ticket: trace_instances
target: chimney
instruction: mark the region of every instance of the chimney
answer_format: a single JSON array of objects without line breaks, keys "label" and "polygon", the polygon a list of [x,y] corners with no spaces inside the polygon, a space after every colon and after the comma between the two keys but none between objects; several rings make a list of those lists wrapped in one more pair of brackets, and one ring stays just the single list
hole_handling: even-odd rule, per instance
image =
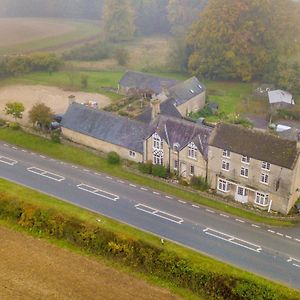
[{"label": "chimney", "polygon": [[69,105],[71,105],[71,104],[76,102],[76,97],[73,95],[71,95],[68,97],[69,101]]},{"label": "chimney", "polygon": [[160,113],[160,99],[156,98],[152,98],[150,104],[151,102],[152,112],[152,120],[156,118]]}]

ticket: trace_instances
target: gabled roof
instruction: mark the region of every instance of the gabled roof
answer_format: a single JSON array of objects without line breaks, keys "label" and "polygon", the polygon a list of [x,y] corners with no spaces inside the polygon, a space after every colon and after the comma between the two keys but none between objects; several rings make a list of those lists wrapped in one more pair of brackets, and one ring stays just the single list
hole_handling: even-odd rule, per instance
[{"label": "gabled roof", "polygon": [[270,104],[283,103],[294,105],[295,104],[293,98],[292,94],[289,93],[289,92],[281,90],[274,90],[268,92],[269,102]]},{"label": "gabled roof", "polygon": [[[173,99],[168,99],[160,104],[161,115],[169,116],[172,117],[180,119],[182,119],[182,117],[180,113],[176,108],[172,102],[173,102]],[[137,116],[136,119],[137,120],[147,124],[151,122],[152,118],[152,108],[149,108],[143,113]]]},{"label": "gabled roof", "polygon": [[156,133],[166,141],[168,145],[173,149],[176,144],[178,145],[177,149],[180,151],[192,142],[193,142],[206,160],[207,160],[208,156],[208,143],[212,128],[207,126],[198,124],[188,121],[161,115],[153,121],[150,126],[147,138]]},{"label": "gabled roof", "polygon": [[174,99],[174,103],[177,105],[180,105],[184,103],[194,97],[204,92],[205,88],[203,84],[199,82],[199,80],[195,77],[193,77],[183,82],[177,84],[169,88],[169,96]]},{"label": "gabled roof", "polygon": [[74,103],[69,106],[67,111],[64,115],[61,124],[62,127],[90,136],[94,138],[114,144],[143,154],[143,140],[147,132],[147,127],[143,123],[132,120],[107,112],[90,108],[80,104]]},{"label": "gabled roof", "polygon": [[151,75],[146,73],[131,71],[127,71],[119,82],[120,86],[137,89],[157,94],[161,93],[163,89],[163,87],[168,88],[178,83],[178,81],[173,79],[160,77]]},{"label": "gabled roof", "polygon": [[290,169],[293,169],[296,160],[298,156],[297,143],[294,141],[285,140],[273,135],[235,125],[223,123],[219,123],[211,136],[210,145],[221,149],[226,150],[253,158],[261,161],[265,161],[278,166]]}]

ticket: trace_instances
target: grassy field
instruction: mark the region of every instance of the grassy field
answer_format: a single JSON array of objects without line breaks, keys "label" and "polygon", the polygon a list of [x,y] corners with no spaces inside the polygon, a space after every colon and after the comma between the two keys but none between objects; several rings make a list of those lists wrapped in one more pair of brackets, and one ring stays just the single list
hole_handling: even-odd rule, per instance
[{"label": "grassy field", "polygon": [[15,54],[19,54],[36,51],[62,51],[70,48],[79,42],[82,42],[96,37],[99,33],[100,29],[99,24],[86,21],[72,21],[56,19],[14,18],[12,19],[0,19],[0,55]]},{"label": "grassy field", "polygon": [[[258,276],[220,262],[194,251],[175,244],[169,241],[162,247],[159,237],[155,236],[102,216],[101,217],[101,227],[105,229],[111,230],[117,234],[119,234],[124,238],[128,238],[141,241],[159,248],[163,247],[165,251],[173,252],[181,258],[186,259],[191,262],[193,266],[198,266],[199,270],[206,270],[210,273],[212,269],[214,273],[229,276],[236,278],[247,280],[259,285],[263,285],[275,291],[280,295],[284,295],[289,299],[299,299],[299,292],[293,290],[282,286],[278,284],[262,278]],[[67,216],[78,219],[88,225],[94,226],[99,218],[98,214],[92,213],[54,198],[4,180],[0,178],[0,194],[5,197],[36,205],[43,210],[51,209],[59,212]],[[197,299],[187,290],[179,289],[170,282],[154,277],[147,273],[141,274],[140,272],[140,276],[151,281],[155,280],[156,284],[162,285],[169,288],[183,297],[187,299]],[[74,246],[72,246],[66,242],[51,239],[52,242],[74,250]],[[114,265],[122,265],[121,261],[116,261]],[[40,232],[38,237],[48,237]],[[246,297],[245,299],[251,299]]]},{"label": "grassy field", "polygon": [[300,220],[294,220],[273,218],[262,216],[240,208],[232,206],[223,202],[215,201],[204,197],[197,193],[190,192],[185,189],[164,183],[163,181],[153,179],[119,166],[112,166],[103,158],[93,153],[73,146],[54,143],[50,141],[21,131],[17,131],[5,128],[1,128],[0,131],[0,140],[44,154],[73,164],[77,164],[85,167],[112,175],[135,183],[140,185],[147,186],[151,188],[173,196],[200,204],[244,218],[251,220],[255,222],[260,222],[274,226],[291,226]]}]

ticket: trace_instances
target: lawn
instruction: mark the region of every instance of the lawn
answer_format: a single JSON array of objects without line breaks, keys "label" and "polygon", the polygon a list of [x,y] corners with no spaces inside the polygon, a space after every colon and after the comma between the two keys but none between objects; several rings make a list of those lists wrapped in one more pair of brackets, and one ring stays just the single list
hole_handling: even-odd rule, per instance
[{"label": "lawn", "polygon": [[99,34],[100,29],[100,25],[94,22],[86,21],[72,21],[57,19],[18,18],[13,18],[11,19],[0,19],[0,42],[0,55],[15,54],[19,54],[36,51],[61,51],[69,48],[80,42],[94,38]]},{"label": "lawn", "polygon": [[[192,250],[176,244],[169,241],[162,246],[158,237],[140,230],[102,216],[100,216],[100,225],[101,227],[119,235],[125,240],[139,240],[145,244],[149,244],[157,248],[163,247],[164,252],[174,253],[179,257],[188,260],[192,266],[210,274],[213,269],[213,273],[238,279],[242,283],[244,280],[254,284],[265,286],[279,295],[284,295],[289,299],[297,299],[299,292],[270,281],[259,276],[218,261]],[[26,203],[30,203],[36,207],[38,207],[43,211],[56,211],[71,218],[79,219],[82,224],[94,226],[100,215],[94,213],[59,200],[55,198],[27,188],[18,185],[2,179],[0,179],[0,194],[4,201],[8,196],[12,201],[13,199]],[[188,290],[176,288],[170,281],[155,277],[148,273],[134,273],[138,276],[153,281],[153,280],[161,286],[165,286],[178,293],[184,298],[189,299],[196,299]],[[76,251],[76,246],[72,245],[67,242],[60,241],[53,238],[50,240],[55,243]],[[39,237],[50,238],[42,231],[34,232],[31,232]],[[123,265],[122,260],[115,260],[114,265]],[[129,266],[130,272],[136,272],[135,266]],[[81,252],[91,255],[88,250],[82,248]],[[14,221],[6,221],[12,226]],[[269,295],[265,295],[267,300]],[[247,297],[244,299],[251,299]]]},{"label": "lawn", "polygon": [[116,177],[121,178],[140,185],[149,187],[167,194],[172,195],[178,198],[193,202],[251,220],[255,222],[260,222],[275,226],[292,226],[296,221],[287,219],[283,220],[261,216],[249,211],[236,207],[230,205],[223,202],[216,201],[206,198],[195,192],[191,192],[179,186],[177,187],[168,184],[160,180],[148,177],[129,169],[118,166],[112,166],[103,158],[91,152],[73,146],[62,144],[57,144],[50,141],[22,131],[17,131],[6,128],[2,128],[0,131],[0,139],[9,143],[56,158],[73,164],[77,164],[88,168],[109,174]]}]

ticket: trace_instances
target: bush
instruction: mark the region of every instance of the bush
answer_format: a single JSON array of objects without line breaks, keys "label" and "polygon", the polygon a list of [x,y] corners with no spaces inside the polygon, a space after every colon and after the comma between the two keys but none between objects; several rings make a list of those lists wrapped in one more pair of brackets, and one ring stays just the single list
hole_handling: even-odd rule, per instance
[{"label": "bush", "polygon": [[138,166],[139,171],[145,174],[152,174],[152,164],[151,162],[148,162],[144,163],[139,163]]},{"label": "bush", "polygon": [[120,156],[117,153],[112,151],[113,152],[109,152],[107,156],[107,160],[109,163],[110,164],[115,165],[120,164],[121,158],[120,160]]},{"label": "bush", "polygon": [[190,181],[190,184],[193,188],[198,189],[202,191],[205,191],[209,189],[209,185],[205,179],[206,178],[200,177],[202,176],[195,177],[197,176],[193,176]]},{"label": "bush", "polygon": [[20,124],[16,122],[10,122],[9,125],[10,128],[14,130],[19,130],[20,128]]},{"label": "bush", "polygon": [[168,176],[168,171],[166,167],[161,165],[153,165],[152,168],[152,175],[155,176],[162,178],[167,178]]},{"label": "bush", "polygon": [[53,130],[50,135],[51,139],[54,143],[60,143],[61,141],[61,133],[60,129],[58,130]]},{"label": "bush", "polygon": [[2,119],[0,119],[0,127],[2,127],[6,126],[7,123],[6,120]]},{"label": "bush", "polygon": [[130,56],[129,57],[129,53],[126,49],[120,48],[119,48],[114,51],[114,57],[117,61],[119,65],[123,66],[127,64],[129,60]]}]

